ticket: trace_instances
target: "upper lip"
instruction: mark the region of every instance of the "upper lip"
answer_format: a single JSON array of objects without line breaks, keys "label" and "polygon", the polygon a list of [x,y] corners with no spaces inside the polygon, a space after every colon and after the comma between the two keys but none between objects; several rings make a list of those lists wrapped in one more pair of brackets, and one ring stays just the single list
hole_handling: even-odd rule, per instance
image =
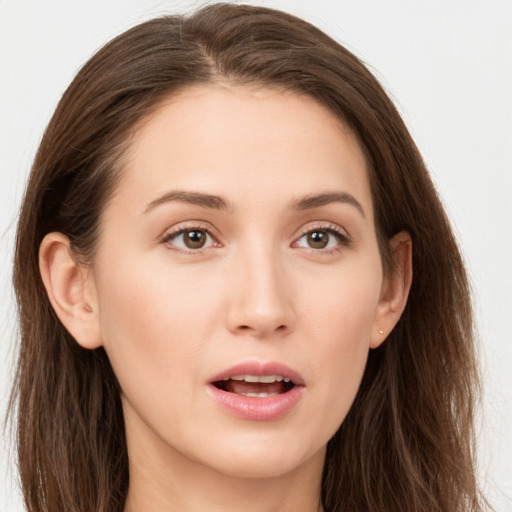
[{"label": "upper lip", "polygon": [[234,376],[245,375],[263,376],[274,375],[289,379],[296,385],[305,385],[304,379],[297,371],[282,363],[274,361],[265,362],[257,361],[245,361],[237,364],[213,376],[209,381],[211,383],[227,379]]}]

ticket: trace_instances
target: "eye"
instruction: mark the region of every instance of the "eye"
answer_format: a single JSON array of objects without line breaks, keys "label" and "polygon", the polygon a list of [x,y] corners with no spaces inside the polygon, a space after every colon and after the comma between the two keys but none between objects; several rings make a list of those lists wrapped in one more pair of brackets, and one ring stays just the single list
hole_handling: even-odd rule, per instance
[{"label": "eye", "polygon": [[215,245],[215,242],[211,234],[205,229],[194,227],[181,229],[173,233],[168,234],[163,240],[163,242],[178,250],[184,251],[186,252],[209,248]]},{"label": "eye", "polygon": [[300,237],[293,245],[295,247],[302,247],[317,250],[327,250],[331,249],[334,250],[348,244],[348,237],[336,229],[332,228],[322,228],[311,229]]}]

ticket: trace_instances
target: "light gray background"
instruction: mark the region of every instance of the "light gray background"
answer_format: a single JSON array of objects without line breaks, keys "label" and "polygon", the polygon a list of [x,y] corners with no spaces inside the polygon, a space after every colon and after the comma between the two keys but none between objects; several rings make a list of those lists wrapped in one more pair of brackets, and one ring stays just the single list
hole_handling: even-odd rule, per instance
[{"label": "light gray background", "polygon": [[[481,357],[485,386],[479,441],[480,475],[485,489],[498,512],[512,512],[512,269],[511,204],[512,178],[512,0],[461,1],[437,0],[422,1],[264,0],[255,3],[281,8],[310,20],[350,48],[369,65],[395,99],[433,175],[455,227],[474,284],[477,316],[481,339]],[[12,373],[15,332],[15,309],[10,281],[13,239],[18,208],[29,168],[44,128],[64,90],[78,69],[96,49],[112,37],[142,20],[161,14],[193,9],[205,2],[132,0],[50,1],[0,0],[0,416],[4,416]],[[8,435],[2,436],[0,446],[0,512],[21,512],[22,508],[16,485],[13,457],[8,450]]]}]

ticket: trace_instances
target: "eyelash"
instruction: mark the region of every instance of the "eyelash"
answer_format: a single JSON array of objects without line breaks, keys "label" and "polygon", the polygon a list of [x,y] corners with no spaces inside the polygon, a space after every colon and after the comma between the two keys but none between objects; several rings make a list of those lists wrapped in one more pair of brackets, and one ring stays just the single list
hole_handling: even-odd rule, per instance
[{"label": "eyelash", "polygon": [[310,226],[293,242],[292,246],[296,244],[300,240],[311,233],[318,232],[324,232],[335,237],[338,242],[336,246],[328,249],[305,248],[317,254],[320,253],[323,255],[330,255],[335,254],[350,246],[351,240],[347,233],[338,226],[334,224],[326,223],[328,224],[321,224]]},{"label": "eyelash", "polygon": [[[196,224],[192,225],[178,225],[169,232],[165,233],[160,242],[164,244],[170,249],[183,254],[198,254],[213,247],[223,246],[212,233],[211,227],[201,224]],[[318,249],[305,247],[303,248],[311,251],[316,254],[332,255],[351,245],[351,239],[343,230],[336,225],[328,223],[309,226],[307,230],[303,231],[297,239],[292,243],[292,247],[298,247],[296,244],[303,238],[309,234],[315,232],[324,232],[335,237],[339,243],[336,246],[328,249]],[[203,232],[214,241],[211,247],[192,249],[188,250],[183,248],[177,248],[170,243],[174,239],[187,232],[198,231]]]},{"label": "eyelash", "polygon": [[[188,232],[195,231],[200,231],[205,233],[214,241],[213,246],[221,246],[220,242],[218,242],[216,237],[212,234],[210,226],[199,223],[191,225],[178,225],[169,232],[165,233],[160,242],[164,244],[170,249],[183,254],[197,254],[206,249],[201,248],[193,250],[194,249],[189,250],[181,248],[177,248],[170,243],[174,239],[188,231]],[[205,248],[209,250],[209,247]]]}]

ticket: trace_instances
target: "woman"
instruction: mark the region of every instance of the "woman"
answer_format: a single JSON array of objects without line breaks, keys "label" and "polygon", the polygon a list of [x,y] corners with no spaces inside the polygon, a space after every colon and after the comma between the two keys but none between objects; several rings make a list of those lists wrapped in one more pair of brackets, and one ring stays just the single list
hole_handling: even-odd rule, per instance
[{"label": "woman", "polygon": [[21,213],[17,239],[15,277],[22,337],[16,387],[20,471],[28,510],[337,510],[461,511],[482,509],[473,470],[472,429],[476,377],[470,304],[466,276],[450,227],[416,147],[392,104],[374,78],[354,56],[311,25],[281,12],[256,7],[213,5],[188,18],[168,17],[144,23],[111,41],[86,64],[65,93],[39,147]]}]

